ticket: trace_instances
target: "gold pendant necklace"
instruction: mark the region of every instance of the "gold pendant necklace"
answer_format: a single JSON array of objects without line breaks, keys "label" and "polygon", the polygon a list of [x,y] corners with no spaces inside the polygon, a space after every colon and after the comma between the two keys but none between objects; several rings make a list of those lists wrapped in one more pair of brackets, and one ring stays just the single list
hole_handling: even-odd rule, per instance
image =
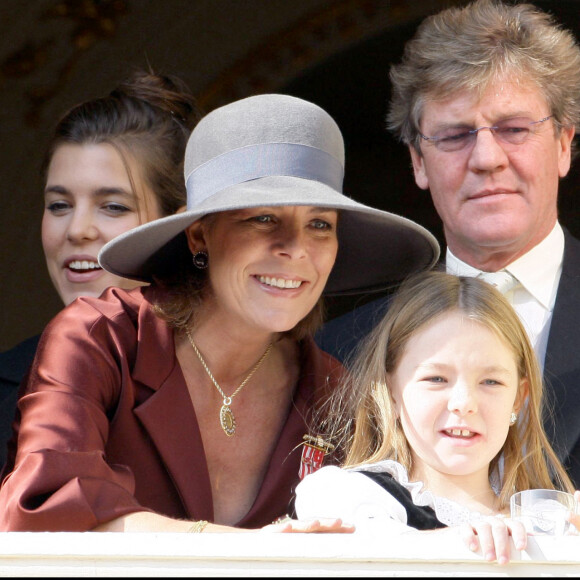
[{"label": "gold pendant necklace", "polygon": [[247,376],[233,393],[229,397],[224,393],[211,372],[192,338],[189,330],[185,330],[191,344],[202,365],[218,391],[223,398],[223,403],[220,409],[220,423],[224,432],[227,436],[231,436],[235,435],[236,425],[235,417],[230,407],[233,397],[237,395],[258,369],[269,353],[272,347],[272,343],[270,343],[265,351],[258,361]]}]

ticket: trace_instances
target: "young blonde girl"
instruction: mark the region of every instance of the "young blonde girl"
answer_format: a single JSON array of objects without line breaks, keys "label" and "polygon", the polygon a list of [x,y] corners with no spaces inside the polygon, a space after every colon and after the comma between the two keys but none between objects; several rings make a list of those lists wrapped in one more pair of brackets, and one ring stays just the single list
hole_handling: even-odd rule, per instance
[{"label": "young blonde girl", "polygon": [[[551,447],[542,428],[543,398],[541,373],[526,332],[514,310],[497,290],[479,279],[458,277],[437,271],[410,278],[395,296],[385,316],[359,348],[350,365],[353,371],[330,402],[328,432],[345,452],[343,469],[328,466],[305,478],[297,488],[296,510],[299,518],[339,517],[356,525],[357,529],[372,527],[375,531],[396,533],[450,527],[459,532],[472,550],[481,549],[487,560],[509,561],[509,533],[518,549],[526,548],[526,535],[523,526],[504,517],[509,513],[509,497],[517,491],[533,488],[557,488],[573,492],[571,482]],[[425,417],[433,417],[431,428]]]}]

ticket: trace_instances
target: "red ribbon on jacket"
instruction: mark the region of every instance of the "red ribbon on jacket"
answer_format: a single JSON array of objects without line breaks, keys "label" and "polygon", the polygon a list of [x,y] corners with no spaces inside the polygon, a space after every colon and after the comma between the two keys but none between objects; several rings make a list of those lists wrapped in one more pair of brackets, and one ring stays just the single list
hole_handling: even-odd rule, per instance
[{"label": "red ribbon on jacket", "polygon": [[306,434],[303,437],[303,448],[299,471],[299,476],[301,480],[307,475],[316,471],[321,467],[326,454],[334,449],[334,445],[327,442],[319,436],[313,436]]}]

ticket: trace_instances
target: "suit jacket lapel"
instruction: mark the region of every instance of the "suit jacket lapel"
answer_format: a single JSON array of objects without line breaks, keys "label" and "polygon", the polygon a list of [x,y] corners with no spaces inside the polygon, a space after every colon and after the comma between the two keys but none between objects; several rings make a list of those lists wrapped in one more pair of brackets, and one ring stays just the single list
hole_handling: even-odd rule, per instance
[{"label": "suit jacket lapel", "polygon": [[[312,414],[316,404],[325,399],[335,388],[344,370],[341,364],[320,351],[310,337],[301,342],[300,376],[289,414],[280,434],[277,444],[270,459],[269,465],[262,484],[253,506],[243,519],[235,525],[253,527],[260,521],[271,521],[282,514],[280,508],[290,515],[294,509],[294,490],[299,481],[299,472],[302,453],[303,436],[309,433],[312,426]],[[281,503],[284,496],[290,499],[283,507]]]},{"label": "suit jacket lapel", "polygon": [[544,376],[546,384],[548,399],[554,410],[554,418],[546,420],[546,428],[549,438],[561,459],[569,453],[580,438],[580,422],[578,418],[578,408],[580,401],[580,241],[574,238],[565,229],[565,246],[562,273],[558,288],[550,329],[545,362]]},{"label": "suit jacket lapel", "polygon": [[209,475],[202,440],[194,410],[181,369],[177,361],[172,330],[152,312],[150,307],[145,301],[139,311],[139,342],[133,376],[149,392],[141,394],[139,403],[133,411],[155,444],[188,514],[195,519],[213,520],[213,503]]},{"label": "suit jacket lapel", "polygon": [[301,344],[301,373],[289,412],[279,436],[262,483],[253,505],[249,511],[236,525],[241,526],[250,526],[257,521],[272,521],[283,513],[276,511],[280,504],[280,499],[283,495],[289,499],[288,504],[284,508],[288,514],[292,511],[292,500],[293,488],[298,480],[299,463],[302,451],[301,443],[303,435],[307,433],[306,421],[310,414],[310,408],[315,392],[315,386],[321,379],[314,374],[320,369],[315,368],[312,358],[314,348],[311,341],[307,339]]}]

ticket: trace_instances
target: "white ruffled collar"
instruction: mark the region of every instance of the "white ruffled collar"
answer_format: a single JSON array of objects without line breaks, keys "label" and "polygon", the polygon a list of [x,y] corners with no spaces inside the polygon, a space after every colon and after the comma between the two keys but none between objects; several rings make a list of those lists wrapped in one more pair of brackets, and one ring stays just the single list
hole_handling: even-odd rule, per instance
[{"label": "white ruffled collar", "polygon": [[407,471],[404,466],[393,460],[385,460],[372,464],[363,465],[348,469],[348,471],[367,471],[377,473],[388,473],[400,484],[410,492],[413,503],[419,506],[429,506],[434,510],[437,517],[441,522],[449,526],[458,525],[481,517],[481,513],[471,511],[458,503],[443,497],[436,496],[428,490],[424,489],[423,481],[410,482]]}]

